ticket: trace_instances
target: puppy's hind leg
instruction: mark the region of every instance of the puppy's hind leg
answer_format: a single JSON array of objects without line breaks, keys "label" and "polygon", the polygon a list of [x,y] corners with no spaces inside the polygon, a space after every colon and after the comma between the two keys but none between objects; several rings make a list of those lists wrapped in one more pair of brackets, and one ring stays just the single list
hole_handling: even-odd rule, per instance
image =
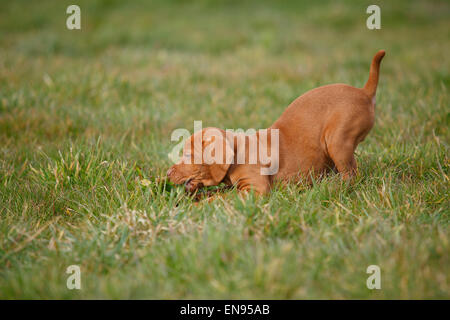
[{"label": "puppy's hind leg", "polygon": [[341,175],[344,180],[350,180],[357,172],[357,164],[354,156],[354,152],[355,148],[354,144],[349,141],[338,139],[334,139],[334,141],[328,145],[328,152],[330,157],[334,163],[335,167]]}]

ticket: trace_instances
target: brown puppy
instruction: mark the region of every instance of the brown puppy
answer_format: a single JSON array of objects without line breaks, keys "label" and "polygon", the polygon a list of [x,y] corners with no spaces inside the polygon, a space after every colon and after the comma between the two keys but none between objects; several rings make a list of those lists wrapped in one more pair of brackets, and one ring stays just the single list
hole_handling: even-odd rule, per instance
[{"label": "brown puppy", "polygon": [[[259,131],[252,135],[231,133],[215,128],[207,128],[194,134],[186,141],[183,151],[183,158],[169,169],[167,175],[174,184],[184,183],[189,192],[203,186],[217,185],[222,182],[228,185],[236,185],[239,190],[248,190],[252,189],[261,194],[268,192],[272,184],[278,180],[283,181],[305,179],[309,180],[311,176],[319,176],[331,169],[336,169],[346,181],[356,173],[357,165],[354,156],[354,152],[357,146],[368,134],[374,123],[375,98],[379,75],[380,63],[386,52],[382,50],[374,56],[370,69],[369,79],[362,89],[343,84],[326,85],[306,92],[291,103],[281,116],[267,131],[268,140],[266,144],[268,149],[277,142],[277,157],[268,162],[261,158],[259,151],[263,147],[251,148],[252,143],[262,141],[261,136],[264,132]],[[275,167],[279,170],[270,174],[262,173],[262,168]],[[278,132],[278,141],[273,140],[270,132]]]}]

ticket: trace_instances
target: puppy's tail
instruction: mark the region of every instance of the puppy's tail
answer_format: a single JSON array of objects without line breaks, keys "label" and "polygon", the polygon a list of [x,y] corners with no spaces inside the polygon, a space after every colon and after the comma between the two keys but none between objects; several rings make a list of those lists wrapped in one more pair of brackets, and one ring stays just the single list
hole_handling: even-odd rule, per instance
[{"label": "puppy's tail", "polygon": [[374,57],[371,64],[369,76],[368,80],[362,90],[371,98],[375,96],[378,83],[379,75],[379,70],[381,61],[385,55],[385,51],[380,49]]}]

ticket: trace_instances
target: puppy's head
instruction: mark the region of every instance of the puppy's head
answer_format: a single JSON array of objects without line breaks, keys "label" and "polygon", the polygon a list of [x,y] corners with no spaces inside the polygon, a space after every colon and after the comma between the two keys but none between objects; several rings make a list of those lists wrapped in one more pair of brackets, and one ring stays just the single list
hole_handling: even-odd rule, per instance
[{"label": "puppy's head", "polygon": [[195,133],[187,139],[184,146],[182,158],[168,170],[167,175],[170,181],[176,184],[184,184],[187,190],[192,192],[201,187],[217,185],[223,180],[234,158],[234,152],[232,147],[226,137],[225,131],[215,128],[207,128]]}]

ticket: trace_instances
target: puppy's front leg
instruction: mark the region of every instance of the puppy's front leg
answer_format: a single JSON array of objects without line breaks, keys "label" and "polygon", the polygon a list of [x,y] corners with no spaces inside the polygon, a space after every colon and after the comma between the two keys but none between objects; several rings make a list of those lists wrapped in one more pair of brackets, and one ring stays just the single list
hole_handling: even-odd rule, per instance
[{"label": "puppy's front leg", "polygon": [[270,185],[269,176],[265,175],[261,175],[260,170],[260,166],[256,165],[238,165],[230,170],[229,174],[229,178],[232,184],[237,186],[238,191],[248,192],[252,190],[258,195],[262,195],[266,194],[270,192]]}]

